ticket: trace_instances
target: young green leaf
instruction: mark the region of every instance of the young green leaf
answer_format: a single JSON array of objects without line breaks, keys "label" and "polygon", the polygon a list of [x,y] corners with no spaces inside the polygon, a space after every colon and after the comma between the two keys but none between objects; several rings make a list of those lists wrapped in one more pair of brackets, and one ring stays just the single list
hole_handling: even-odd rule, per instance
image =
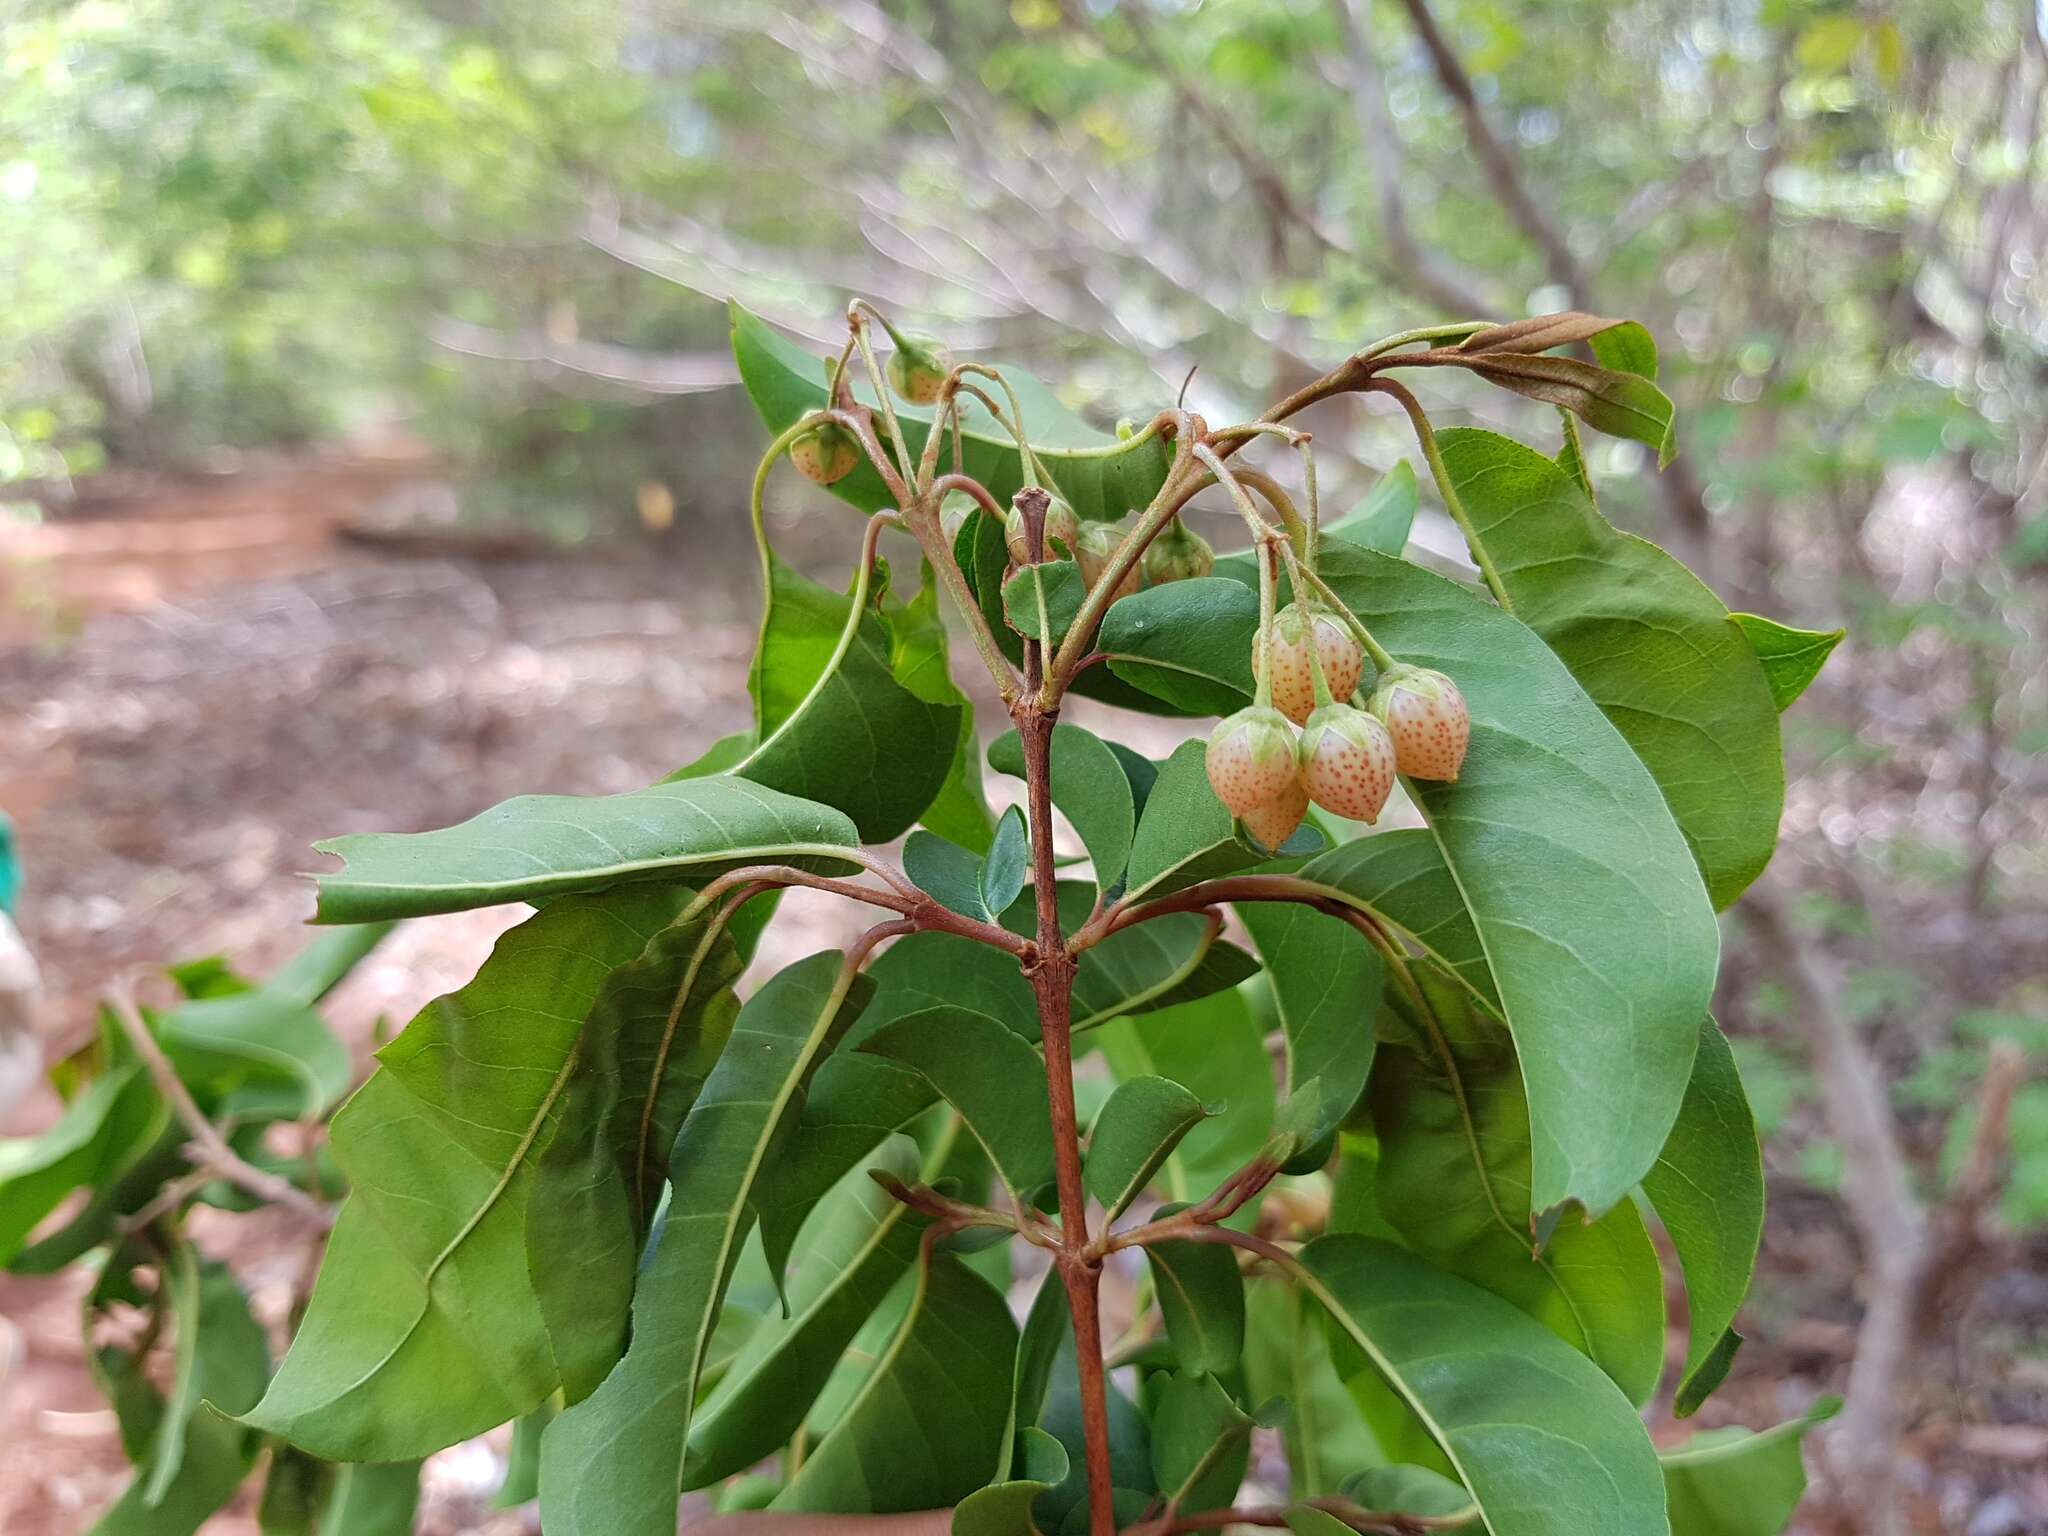
[{"label": "young green leaf", "polygon": [[[1132,848],[1125,901],[1163,895],[1201,881],[1239,872],[1270,861],[1274,856],[1244,837],[1210,786],[1205,767],[1205,742],[1189,741],[1177,748],[1163,767],[1139,821]],[[1290,858],[1315,852],[1324,846],[1324,838],[1306,823],[1279,852]]]},{"label": "young green leaf", "polygon": [[1415,1252],[1516,1305],[1601,1366],[1632,1403],[1645,1403],[1656,1388],[1665,1349],[1664,1287],[1656,1252],[1634,1203],[1623,1201],[1595,1222],[1561,1221],[1540,1254],[1531,1255],[1529,1115],[1513,1043],[1503,1027],[1481,1014],[1462,987],[1417,967],[1418,1001],[1395,991],[1389,1002],[1400,1024],[1375,1065],[1369,1101],[1378,1138],[1377,1198],[1379,1209]]},{"label": "young green leaf", "polygon": [[1229,714],[1249,701],[1255,684],[1249,667],[1259,615],[1256,596],[1239,581],[1209,576],[1155,586],[1119,600],[1106,612],[1095,643],[1112,674],[1151,699],[1152,712],[1196,716]]},{"label": "young green leaf", "polygon": [[1785,791],[1776,707],[1761,667],[1721,601],[1687,568],[1656,545],[1612,528],[1561,468],[1530,448],[1489,432],[1460,428],[1440,433],[1439,444],[1451,478],[1514,606],[1514,615],[1543,637],[1655,777],[1702,870],[1717,909],[1729,906],[1766,865],[1775,845]]},{"label": "young green leaf", "polygon": [[[1082,839],[1101,889],[1112,889],[1123,875],[1135,826],[1135,808],[1130,779],[1117,755],[1098,737],[1083,728],[1062,722],[1054,727],[1051,744],[1051,798]],[[993,741],[988,750],[988,761],[997,771],[1021,778],[1025,775],[1020,737],[1014,730]]]},{"label": "young green leaf", "polygon": [[983,857],[926,830],[913,831],[904,842],[902,857],[904,873],[910,881],[951,911],[982,921],[993,920],[984,902],[981,889]]},{"label": "young green leaf", "polygon": [[1241,993],[1231,990],[1159,1011],[1116,1020],[1102,1032],[1102,1050],[1119,1081],[1156,1074],[1183,1084],[1211,1108],[1209,1116],[1192,1128],[1163,1165],[1158,1182],[1172,1200],[1189,1202],[1204,1195],[1261,1151],[1273,1126],[1273,1080],[1260,1029]]},{"label": "young green leaf", "polygon": [[1072,625],[1087,594],[1088,585],[1073,560],[1052,560],[1022,567],[1002,586],[1003,617],[1009,628],[1025,638],[1042,640],[1056,647]]},{"label": "young green leaf", "polygon": [[[1245,1342],[1246,1310],[1243,1281],[1234,1250],[1222,1245],[1181,1240],[1148,1244],[1145,1251],[1166,1331],[1180,1371],[1234,1377],[1240,1369]],[[1167,1206],[1161,1214],[1168,1214],[1179,1207]],[[1171,1485],[1162,1477],[1162,1488]]]},{"label": "young green leaf", "polygon": [[[1097,431],[1069,412],[1043,384],[1016,369],[1002,370],[1024,406],[1023,427],[1036,453],[1066,498],[1084,520],[1115,520],[1148,503],[1164,481],[1172,450],[1156,438],[1120,439]],[[772,434],[826,405],[825,361],[784,339],[759,318],[735,303],[731,307],[731,339],[742,382]],[[970,396],[961,396],[963,467],[1004,505],[1028,482],[1013,435]],[[874,511],[895,505],[879,475],[865,462],[829,489],[863,511]],[[895,401],[913,455],[921,450],[933,409]],[[872,405],[875,398],[856,359],[853,376],[855,396]],[[1006,399],[985,379],[980,386],[1008,408]]]},{"label": "young green leaf", "polygon": [[[540,1132],[526,1201],[528,1271],[568,1402],[582,1399],[609,1370],[623,1344],[638,1252],[660,1194],[677,1132],[728,1041],[739,1006],[733,988],[745,961],[728,933],[716,933],[706,912],[656,931],[641,954],[606,976],[566,1068],[568,1079]],[[563,1252],[585,1255],[576,1266],[557,1262]]]},{"label": "young green leaf", "polygon": [[955,1506],[951,1527],[952,1536],[1042,1536],[1032,1517],[1033,1501],[1064,1482],[1071,1469],[1065,1450],[1055,1438],[1032,1426],[1018,1430],[1015,1474],[977,1490]]},{"label": "young green leaf", "polygon": [[1847,632],[1840,628],[1824,632],[1796,629],[1757,615],[1738,612],[1729,615],[1761,661],[1776,707],[1781,713],[1797,700],[1818,675]]},{"label": "young green leaf", "polygon": [[419,1499],[421,1466],[418,1462],[390,1462],[386,1463],[345,1463],[337,1467],[319,1530],[353,1536],[410,1536]]},{"label": "young green leaf", "polygon": [[1106,1219],[1113,1221],[1144,1189],[1184,1136],[1210,1113],[1197,1096],[1188,1089],[1163,1077],[1140,1075],[1119,1084],[1096,1117],[1088,1144],[1085,1177],[1088,1190],[1105,1207]]},{"label": "young green leaf", "polygon": [[0,1264],[12,1264],[36,1226],[81,1185],[103,1187],[158,1137],[170,1113],[137,1063],[129,1061],[92,1080],[72,1099],[54,1125],[37,1137],[0,1141]]},{"label": "young green leaf", "polygon": [[[252,1466],[260,1440],[225,1415],[245,1410],[261,1393],[270,1365],[267,1339],[234,1277],[224,1265],[201,1260],[189,1278],[191,1297],[179,1304],[180,1320],[189,1327],[192,1342],[180,1345],[179,1403],[166,1403],[142,1373],[138,1362],[123,1356],[117,1410],[124,1406],[123,1443],[138,1459],[137,1477],[92,1528],[92,1536],[190,1536],[231,1500]],[[172,1475],[157,1477],[157,1457],[174,1450]],[[194,1406],[211,1402],[221,1413]],[[109,1362],[99,1362],[103,1384]],[[154,1445],[153,1451],[138,1454],[142,1445]]]},{"label": "young green leaf", "polygon": [[[869,610],[848,633],[852,599],[796,573],[770,549],[762,554],[767,591],[760,641],[749,679],[756,700],[755,747],[730,771],[738,777],[836,808],[850,817],[865,842],[883,842],[898,836],[932,805],[944,786],[959,739],[964,703],[949,689],[949,697],[923,697],[896,674],[896,644],[889,623]],[[924,650],[908,657],[927,693],[933,692]]]},{"label": "young green leaf", "polygon": [[1322,525],[1321,538],[1356,544],[1392,556],[1400,556],[1407,544],[1420,498],[1413,465],[1404,459],[1381,476],[1360,506],[1346,517]]},{"label": "young green leaf", "polygon": [[1748,1289],[1760,1245],[1764,1215],[1764,1179],[1755,1124],[1733,1053],[1712,1017],[1703,1019],[1691,1079],[1675,1126],[1655,1166],[1644,1176],[1643,1189],[1670,1237],[1685,1276],[1691,1332],[1683,1374],[1674,1397],[1674,1416],[1687,1418],[1724,1379],[1741,1339],[1731,1325]]},{"label": "young green leaf", "polygon": [[541,1499],[543,1525],[555,1536],[667,1536],[674,1528],[693,1407],[723,1294],[752,1221],[754,1188],[800,1106],[805,1084],[872,993],[872,985],[846,968],[842,955],[828,950],[780,971],[747,1002],[733,1028],[734,1047],[722,1055],[676,1139],[670,1162],[670,1195],[661,1230],[635,1284],[629,1350],[597,1390],[550,1425],[543,1439]]},{"label": "young green leaf", "polygon": [[1254,1419],[1235,1403],[1215,1376],[1185,1367],[1164,1377],[1152,1416],[1151,1452],[1154,1478],[1176,1512],[1191,1513],[1228,1506],[1244,1478]]},{"label": "young green leaf", "polygon": [[1321,1309],[1291,1285],[1270,1276],[1248,1282],[1245,1380],[1254,1401],[1284,1396],[1290,1407],[1289,1419],[1281,1428],[1292,1498],[1305,1499],[1337,1495],[1345,1478],[1359,1467],[1392,1459],[1351,1399],[1332,1362]]},{"label": "young green leaf", "polygon": [[[789,1314],[772,1313],[757,1326],[694,1415],[683,1479],[684,1488],[702,1487],[743,1471],[771,1454],[797,1431],[848,1343],[916,1260],[921,1221],[859,1169],[844,1177],[806,1222],[788,1292]],[[890,1136],[870,1163],[906,1183],[919,1177],[919,1157],[909,1137]]]},{"label": "young green leaf", "polygon": [[316,849],[345,859],[344,870],[319,876],[318,923],[347,923],[456,911],[517,900],[529,901],[637,881],[701,877],[762,860],[837,873],[853,869],[840,850],[859,847],[860,834],[843,812],[739,778],[723,775],[665,782],[637,791],[604,797],[518,796],[453,827],[415,834],[352,834],[315,844]]},{"label": "young green leaf", "polygon": [[[640,956],[691,898],[688,889],[639,885],[613,892],[559,899],[504,935],[469,985],[432,1002],[378,1054],[380,1067],[332,1120],[331,1147],[354,1188],[331,1235],[305,1321],[250,1423],[331,1460],[392,1461],[416,1458],[528,1412],[563,1382],[547,1313],[529,1271],[529,1194],[544,1136],[573,1074],[578,1040],[612,973]],[[619,1275],[630,1283],[630,1246]]]},{"label": "young green leaf", "polygon": [[1806,1477],[1800,1443],[1808,1430],[1832,1417],[1840,1406],[1839,1398],[1821,1398],[1807,1414],[1759,1433],[1736,1428],[1705,1431],[1660,1457],[1666,1485],[1672,1536],[1776,1536],[1786,1528],[1806,1488]]},{"label": "young green leaf", "polygon": [[1309,1166],[1286,1165],[1285,1173],[1308,1173],[1326,1159],[1329,1140],[1365,1090],[1375,1051],[1374,1025],[1385,980],[1385,968],[1379,952],[1344,920],[1291,903],[1245,903],[1237,909],[1264,963],[1271,996],[1287,1046],[1285,1092],[1290,1101],[1310,1090],[1315,1094],[1313,1113],[1300,1129]]},{"label": "young green leaf", "polygon": [[1054,1161],[1050,1114],[1043,1062],[1026,1040],[981,1012],[943,1005],[899,1018],[860,1040],[860,1051],[883,1056],[918,1073],[961,1115],[968,1128],[987,1151],[1012,1195],[1026,1202],[1053,1177]]},{"label": "young green leaf", "polygon": [[995,828],[983,790],[979,746],[972,703],[952,679],[948,636],[939,601],[939,586],[928,560],[923,562],[921,587],[908,603],[886,607],[894,642],[890,671],[915,696],[960,710],[960,725],[949,767],[937,794],[919,817],[924,828],[976,853],[986,853]]},{"label": "young green leaf", "polygon": [[908,1313],[859,1392],[769,1508],[791,1512],[886,1513],[951,1506],[985,1485],[1004,1453],[1010,1418],[1011,1369],[1018,1331],[1000,1294],[951,1254],[927,1250]]},{"label": "young green leaf", "polygon": [[1030,869],[1031,852],[1023,812],[1012,805],[998,822],[992,845],[979,873],[979,892],[984,911],[1000,915],[1016,900],[1024,888]]},{"label": "young green leaf", "polygon": [[1654,1448],[1633,1406],[1591,1362],[1508,1303],[1389,1245],[1365,1237],[1327,1236],[1310,1243],[1299,1256],[1316,1300],[1327,1309],[1334,1332],[1360,1353],[1423,1421],[1476,1501],[1492,1536],[1579,1536],[1595,1530],[1666,1536],[1665,1491]]},{"label": "young green leaf", "polygon": [[[1623,1198],[1654,1161],[1677,1114],[1718,963],[1719,935],[1701,876],[1653,778],[1548,647],[1525,626],[1446,579],[1366,550],[1325,550],[1325,575],[1397,657],[1453,676],[1471,708],[1472,742],[1459,782],[1411,786],[1442,867],[1433,884],[1456,902],[1416,921],[1459,929],[1474,945],[1449,963],[1487,971],[1520,1053],[1536,1142],[1532,1198],[1540,1214],[1575,1199],[1597,1216]],[[1296,874],[1369,911],[1395,893],[1354,861],[1370,862],[1383,834],[1344,846],[1304,865]]]},{"label": "young green leaf", "polygon": [[220,1111],[240,1118],[317,1119],[342,1099],[353,1080],[353,1066],[346,1048],[309,1004],[267,986],[181,1003],[156,1023],[159,1041],[187,1086]]}]

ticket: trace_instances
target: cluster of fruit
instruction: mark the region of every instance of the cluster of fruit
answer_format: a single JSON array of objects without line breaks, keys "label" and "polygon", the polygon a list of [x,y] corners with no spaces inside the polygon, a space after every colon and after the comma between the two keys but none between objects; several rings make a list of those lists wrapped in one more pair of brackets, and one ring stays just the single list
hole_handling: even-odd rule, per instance
[{"label": "cluster of fruit", "polygon": [[[1106,573],[1115,554],[1130,531],[1126,523],[1082,523],[1064,499],[1049,493],[1043,517],[1044,559],[1073,558],[1086,585],[1092,590]],[[1114,588],[1112,602],[1131,595],[1145,585],[1155,585],[1209,575],[1214,565],[1214,553],[1209,543],[1175,518],[1155,536],[1140,562],[1131,566]],[[1019,567],[1033,562],[1028,522],[1021,506],[1013,504],[1005,522],[1005,540],[1012,559]]]},{"label": "cluster of fruit", "polygon": [[1298,828],[1311,802],[1347,819],[1373,823],[1384,807],[1397,773],[1418,779],[1453,781],[1458,776],[1471,734],[1468,709],[1458,687],[1440,671],[1399,665],[1383,671],[1364,710],[1351,704],[1364,673],[1365,651],[1346,625],[1329,608],[1297,601],[1284,608],[1254,643],[1253,668],[1263,687],[1270,681],[1271,706],[1256,703],[1222,720],[1211,734],[1206,752],[1206,770],[1217,797],[1262,845],[1276,849]]}]

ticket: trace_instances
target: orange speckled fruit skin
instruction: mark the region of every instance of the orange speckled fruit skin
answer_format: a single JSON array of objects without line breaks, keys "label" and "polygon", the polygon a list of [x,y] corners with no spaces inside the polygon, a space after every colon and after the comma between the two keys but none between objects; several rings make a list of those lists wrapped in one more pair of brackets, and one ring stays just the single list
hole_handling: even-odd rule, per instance
[{"label": "orange speckled fruit skin", "polygon": [[1389,673],[1373,692],[1372,711],[1386,726],[1393,740],[1399,772],[1418,779],[1452,782],[1458,778],[1470,739],[1469,709],[1459,690],[1447,676],[1431,669],[1405,668]]},{"label": "orange speckled fruit skin", "polygon": [[1395,778],[1395,748],[1387,728],[1372,716],[1345,704],[1333,704],[1313,712],[1305,726],[1299,745],[1301,779],[1311,799],[1319,806],[1347,819],[1375,823],[1389,796]]},{"label": "orange speckled fruit skin", "polygon": [[1205,753],[1205,766],[1212,789],[1232,815],[1241,819],[1286,794],[1297,777],[1293,733],[1285,719],[1275,710],[1250,706],[1221,721],[1212,733]]},{"label": "orange speckled fruit skin", "polygon": [[1298,828],[1305,817],[1309,802],[1308,794],[1297,776],[1290,781],[1289,790],[1267,804],[1245,813],[1240,818],[1246,830],[1266,849],[1277,851]]},{"label": "orange speckled fruit skin", "polygon": [[[1295,602],[1276,615],[1273,639],[1274,672],[1272,692],[1273,703],[1292,723],[1303,724],[1316,706],[1309,647],[1313,643],[1321,659],[1331,697],[1345,702],[1360,683],[1364,661],[1362,649],[1340,620],[1326,610],[1307,610]],[[1265,647],[1255,639],[1253,651],[1253,669],[1255,678],[1263,671]]]},{"label": "orange speckled fruit skin", "polygon": [[839,426],[828,423],[814,429],[795,440],[788,449],[791,462],[806,478],[820,485],[831,485],[852,471],[860,462],[860,450],[855,440]]}]

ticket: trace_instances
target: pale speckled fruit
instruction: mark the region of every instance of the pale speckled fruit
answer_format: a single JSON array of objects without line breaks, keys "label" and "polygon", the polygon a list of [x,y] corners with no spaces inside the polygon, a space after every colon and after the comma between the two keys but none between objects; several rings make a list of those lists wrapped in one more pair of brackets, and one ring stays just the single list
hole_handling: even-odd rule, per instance
[{"label": "pale speckled fruit", "polygon": [[[1113,555],[1123,542],[1125,531],[1118,526],[1092,523],[1082,528],[1075,546],[1075,557],[1084,581],[1092,589],[1106,571]],[[1140,566],[1134,563],[1114,589],[1112,602],[1131,595],[1140,589],[1142,578]]]},{"label": "pale speckled fruit", "polygon": [[[1044,520],[1045,560],[1055,560],[1072,555],[1078,545],[1081,533],[1080,522],[1069,505],[1054,496],[1050,501]],[[1005,519],[1005,540],[1012,559],[1017,565],[1032,564],[1027,526],[1023,512],[1013,504]]]},{"label": "pale speckled fruit", "polygon": [[[1304,723],[1316,706],[1309,647],[1313,644],[1319,653],[1332,699],[1345,702],[1359,685],[1365,663],[1362,648],[1340,619],[1324,607],[1308,608],[1292,602],[1276,615],[1273,638],[1274,673],[1271,692],[1274,706],[1296,724]],[[1253,650],[1253,671],[1255,679],[1264,671],[1265,645],[1255,638]]]},{"label": "pale speckled fruit", "polygon": [[1301,780],[1309,796],[1317,805],[1347,819],[1375,823],[1389,796],[1395,778],[1395,749],[1388,730],[1378,719],[1347,704],[1335,703],[1313,711],[1304,727],[1298,747]]},{"label": "pale speckled fruit", "polygon": [[1214,552],[1208,542],[1176,520],[1168,524],[1147,549],[1142,563],[1147,582],[1155,585],[1208,576],[1214,568]]},{"label": "pale speckled fruit", "polygon": [[1276,710],[1250,705],[1218,723],[1207,743],[1205,766],[1213,791],[1233,816],[1242,818],[1286,795],[1297,778],[1293,730]]},{"label": "pale speckled fruit", "polygon": [[900,343],[885,365],[885,375],[892,389],[906,401],[920,406],[935,404],[940,396],[945,378],[954,364],[949,352],[934,339],[905,333],[901,340],[912,344],[906,347]]},{"label": "pale speckled fruit", "polygon": [[1240,818],[1246,830],[1267,850],[1278,850],[1298,828],[1305,817],[1309,802],[1309,796],[1298,776],[1290,780],[1288,791],[1267,804],[1244,813]]},{"label": "pale speckled fruit", "polygon": [[791,462],[806,478],[820,485],[831,485],[858,467],[862,451],[853,435],[837,424],[826,422],[816,426],[792,442],[788,451]]},{"label": "pale speckled fruit", "polygon": [[1403,666],[1391,670],[1378,682],[1371,700],[1371,712],[1385,725],[1392,738],[1400,773],[1420,779],[1449,782],[1457,780],[1470,739],[1470,719],[1467,705],[1455,683],[1439,671]]}]

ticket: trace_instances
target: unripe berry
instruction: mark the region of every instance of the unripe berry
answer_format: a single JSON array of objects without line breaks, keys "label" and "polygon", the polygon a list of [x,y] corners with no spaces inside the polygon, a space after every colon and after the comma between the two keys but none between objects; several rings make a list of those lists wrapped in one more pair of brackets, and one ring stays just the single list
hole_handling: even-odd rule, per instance
[{"label": "unripe berry", "polygon": [[1344,703],[1333,703],[1313,711],[1304,727],[1298,747],[1301,780],[1311,800],[1338,816],[1369,823],[1375,822],[1389,796],[1395,776],[1395,747],[1386,727],[1375,717]]},{"label": "unripe berry", "polygon": [[1175,519],[1166,526],[1147,549],[1143,563],[1145,579],[1153,585],[1208,576],[1214,568],[1214,552],[1208,542]]},{"label": "unripe berry", "polygon": [[[1360,683],[1364,662],[1362,647],[1339,618],[1324,607],[1293,602],[1276,615],[1272,640],[1273,665],[1272,694],[1274,706],[1296,724],[1304,723],[1316,706],[1310,657],[1311,644],[1319,653],[1330,695],[1336,700],[1347,700]],[[1262,639],[1254,639],[1253,666],[1255,679],[1263,672],[1266,648]]]},{"label": "unripe berry", "polygon": [[835,423],[823,422],[803,434],[792,442],[788,451],[791,462],[808,479],[820,485],[831,485],[858,467],[861,459],[859,443],[852,433]]},{"label": "unripe berry", "polygon": [[892,389],[911,404],[932,405],[939,399],[946,376],[953,366],[951,355],[937,339],[918,333],[905,332],[895,335],[896,349],[885,364],[885,375]]},{"label": "unripe berry", "polygon": [[1253,705],[1220,721],[1210,736],[1204,759],[1208,778],[1219,800],[1236,817],[1241,818],[1286,796],[1297,779],[1293,730],[1276,710]]},{"label": "unripe berry", "polygon": [[1394,745],[1399,771],[1414,778],[1447,782],[1456,781],[1470,741],[1469,708],[1456,684],[1438,670],[1402,666],[1390,669],[1379,681],[1371,700],[1371,712],[1386,726]]},{"label": "unripe berry", "polygon": [[1246,830],[1267,850],[1277,851],[1298,828],[1305,816],[1309,803],[1309,795],[1297,776],[1290,780],[1288,789],[1278,798],[1261,807],[1245,812],[1240,818]]},{"label": "unripe berry", "polygon": [[[1122,545],[1124,531],[1111,525],[1092,523],[1082,528],[1075,546],[1075,557],[1085,584],[1092,588],[1105,573],[1116,550]],[[1141,572],[1138,564],[1134,562],[1114,589],[1111,600],[1116,601],[1138,592],[1141,584]]]},{"label": "unripe berry", "polygon": [[1079,521],[1072,509],[1061,499],[1035,487],[1028,487],[1017,495],[1005,521],[1005,538],[1012,560],[1020,566],[1033,563],[1028,526],[1023,510],[1014,502],[1034,493],[1049,497],[1044,517],[1044,559],[1051,560],[1072,556],[1077,550],[1081,532]]}]

